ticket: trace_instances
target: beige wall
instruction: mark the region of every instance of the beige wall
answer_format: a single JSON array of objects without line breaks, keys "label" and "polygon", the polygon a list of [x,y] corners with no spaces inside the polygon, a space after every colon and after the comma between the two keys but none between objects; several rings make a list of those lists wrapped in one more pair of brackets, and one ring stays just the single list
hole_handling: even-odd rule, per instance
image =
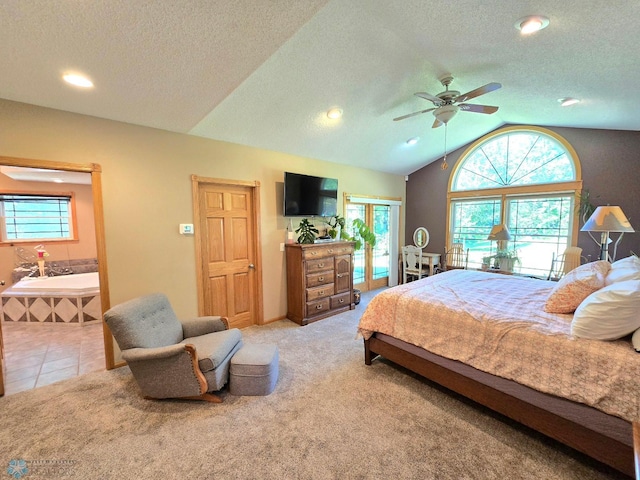
[{"label": "beige wall", "polygon": [[[24,181],[16,181],[0,173],[0,191],[65,193],[73,192],[75,197],[77,228],[77,241],[71,242],[43,242],[49,255],[47,262],[53,262],[74,259],[96,258],[96,245],[91,185],[79,185]],[[14,245],[0,245],[0,280],[5,280],[6,285],[0,288],[0,292],[11,285],[11,274],[17,260],[15,253],[16,248],[21,247],[30,252],[35,253],[33,248],[37,243],[17,243]]]},{"label": "beige wall", "polygon": [[194,237],[178,235],[179,223],[193,223],[191,175],[238,180],[259,181],[261,185],[261,225],[264,293],[264,319],[268,321],[286,316],[284,253],[279,251],[279,244],[284,241],[287,221],[282,217],[281,192],[284,170],[339,178],[339,202],[343,192],[404,198],[405,183],[402,177],[269,151],[48,109],[0,99],[0,156],[17,157],[84,164],[95,163],[102,165],[102,176],[109,283],[112,305],[142,294],[157,291],[166,292],[179,316],[197,315],[197,299]]}]

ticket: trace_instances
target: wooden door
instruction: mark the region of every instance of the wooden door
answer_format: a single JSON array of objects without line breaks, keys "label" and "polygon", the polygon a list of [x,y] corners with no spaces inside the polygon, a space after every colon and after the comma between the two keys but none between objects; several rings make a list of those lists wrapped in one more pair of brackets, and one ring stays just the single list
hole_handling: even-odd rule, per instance
[{"label": "wooden door", "polygon": [[258,269],[257,214],[254,187],[241,184],[210,183],[199,179],[197,183],[197,200],[198,208],[196,214],[197,226],[198,259],[200,271],[199,282],[199,310],[201,315],[218,315],[228,317],[231,327],[241,328],[261,322],[261,289],[258,284],[259,276]]},{"label": "wooden door", "polygon": [[389,284],[390,258],[389,248],[391,236],[389,229],[390,205],[357,203],[349,201],[346,204],[346,217],[347,225],[351,225],[354,219],[362,219],[376,236],[376,244],[373,248],[365,243],[360,250],[354,253],[354,288],[364,291],[380,288]]}]

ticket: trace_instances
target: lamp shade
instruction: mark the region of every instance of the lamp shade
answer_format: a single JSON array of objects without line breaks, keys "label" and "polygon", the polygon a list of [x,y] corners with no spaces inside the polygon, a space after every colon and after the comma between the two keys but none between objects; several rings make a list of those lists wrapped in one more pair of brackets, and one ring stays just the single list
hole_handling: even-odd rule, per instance
[{"label": "lamp shade", "polygon": [[505,224],[499,224],[493,226],[489,235],[487,238],[488,240],[497,241],[507,241],[511,239],[510,232]]},{"label": "lamp shade", "polygon": [[633,232],[635,231],[620,207],[618,206],[599,206],[596,209],[581,229],[581,231],[604,232]]}]

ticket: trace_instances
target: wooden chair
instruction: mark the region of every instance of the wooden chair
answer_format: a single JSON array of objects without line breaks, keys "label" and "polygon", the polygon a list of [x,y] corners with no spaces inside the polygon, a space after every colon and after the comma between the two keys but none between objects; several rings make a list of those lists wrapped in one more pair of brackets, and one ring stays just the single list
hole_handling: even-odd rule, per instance
[{"label": "wooden chair", "polygon": [[440,265],[438,269],[438,273],[455,269],[467,269],[468,261],[469,249],[464,250],[464,245],[461,243],[455,243],[448,249],[445,248],[445,253],[441,260]]},{"label": "wooden chair", "polygon": [[403,270],[403,283],[407,283],[409,277],[417,277],[417,279],[428,276],[428,265],[423,267],[422,249],[413,245],[402,246]]},{"label": "wooden chair", "polygon": [[582,248],[578,247],[567,247],[562,255],[555,256],[555,252],[552,256],[552,261],[551,268],[548,275],[547,280],[551,280],[556,281],[563,277],[564,275],[580,265],[581,265],[583,256],[581,256]]}]

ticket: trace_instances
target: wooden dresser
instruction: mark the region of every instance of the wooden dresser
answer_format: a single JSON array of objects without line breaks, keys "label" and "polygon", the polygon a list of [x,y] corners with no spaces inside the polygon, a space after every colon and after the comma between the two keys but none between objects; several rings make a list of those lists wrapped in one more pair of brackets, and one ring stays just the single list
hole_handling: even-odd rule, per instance
[{"label": "wooden dresser", "polygon": [[307,324],[347,310],[355,308],[353,293],[353,281],[352,270],[354,246],[354,242],[329,242],[316,244],[285,244],[286,250],[287,284],[287,301],[288,305],[287,318],[301,325]]}]

